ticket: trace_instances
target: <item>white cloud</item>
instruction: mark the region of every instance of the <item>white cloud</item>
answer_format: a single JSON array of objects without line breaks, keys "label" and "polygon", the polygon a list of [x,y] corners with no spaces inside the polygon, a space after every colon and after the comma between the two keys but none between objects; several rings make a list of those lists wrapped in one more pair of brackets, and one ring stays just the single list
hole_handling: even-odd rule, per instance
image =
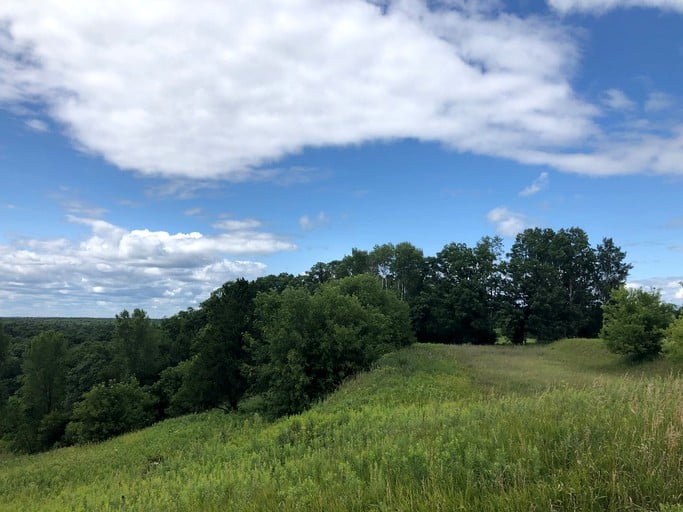
[{"label": "white cloud", "polygon": [[[210,291],[226,281],[241,276],[253,279],[265,272],[266,264],[243,258],[250,255],[263,255],[296,248],[292,243],[265,232],[246,230],[209,236],[198,233],[171,233],[144,229],[128,230],[102,220],[69,216],[69,221],[88,227],[89,235],[79,243],[64,239],[48,240],[27,239],[0,246],[0,311],[7,315],[15,311],[25,315],[29,307],[35,307],[35,314],[84,315],[110,316],[124,307],[142,307],[157,316],[172,314],[208,297]],[[106,311],[92,305],[96,303],[95,298],[110,305]]]},{"label": "white cloud", "polygon": [[683,276],[678,277],[659,277],[630,280],[627,282],[626,287],[632,289],[641,288],[645,290],[659,290],[663,301],[678,304],[683,304],[683,288],[680,283],[683,282]]},{"label": "white cloud", "polygon": [[227,231],[237,231],[252,230],[261,227],[262,223],[255,219],[234,220],[230,219],[226,219],[218,222],[214,224],[214,227]]},{"label": "white cloud", "polygon": [[675,105],[676,101],[674,97],[668,94],[661,92],[653,92],[649,94],[647,99],[645,103],[645,110],[649,112],[660,112],[668,109]]},{"label": "white cloud", "polygon": [[45,132],[49,131],[49,126],[44,121],[37,119],[29,119],[24,122],[31,130],[38,132]]},{"label": "white cloud", "polygon": [[199,0],[190,9],[180,0],[137,2],[131,0],[95,6],[90,2],[4,0],[0,5],[0,18],[8,21],[0,36],[0,100],[11,103],[41,99],[79,148],[98,154],[120,167],[148,174],[201,179],[221,176],[240,181],[253,176],[255,167],[267,165],[306,147],[350,144],[407,137],[441,142],[458,150],[515,158],[515,152],[521,149],[557,148],[582,141],[597,130],[592,120],[598,110],[574,96],[570,80],[579,53],[568,32],[550,19],[521,18],[473,6],[471,2],[447,2],[457,9],[430,11],[421,0],[395,0],[382,7],[360,0],[316,0],[243,2],[238,8],[227,3]]},{"label": "white cloud", "polygon": [[528,227],[530,227],[525,215],[520,213],[514,212],[505,207],[497,207],[488,212],[487,217],[488,221],[496,225],[496,231],[497,233],[507,237],[514,237]]},{"label": "white cloud", "polygon": [[530,185],[526,187],[521,191],[520,191],[519,195],[523,197],[528,197],[534,195],[539,192],[546,189],[549,183],[549,176],[547,172],[542,172],[537,179],[533,181]]},{"label": "white cloud", "polygon": [[[121,168],[176,179],[151,193],[190,198],[216,178],[268,180],[284,184],[311,180],[310,170],[274,167],[279,159],[311,147],[336,146],[405,138],[438,142],[456,150],[496,156],[588,174],[611,174],[640,172],[683,173],[683,148],[678,137],[681,126],[607,133],[597,125],[601,109],[577,97],[571,86],[580,55],[571,29],[548,17],[519,17],[501,12],[504,4],[497,2],[398,0],[391,1],[317,0],[241,2],[238,9],[228,3],[197,0],[189,10],[181,0],[124,1],[94,6],[84,0],[0,1],[0,103],[9,109],[36,103],[64,128],[77,148],[100,155]],[[559,12],[639,5],[677,9],[682,1],[550,0]],[[615,88],[603,98],[614,108],[631,108],[632,101]],[[636,156],[634,160],[619,158],[623,140]],[[667,151],[664,159],[650,155],[652,145]],[[662,104],[654,95],[650,107]]]},{"label": "white cloud", "polygon": [[548,0],[548,3],[556,10],[562,13],[579,12],[587,12],[595,14],[602,14],[610,10],[621,8],[631,8],[635,7],[650,8],[683,12],[683,1],[679,0]]},{"label": "white cloud", "polygon": [[623,91],[616,89],[610,89],[605,91],[602,100],[605,105],[614,110],[633,110],[636,106],[634,102],[628,98]]},{"label": "white cloud", "polygon": [[184,210],[183,214],[186,216],[190,216],[189,217],[198,215],[202,212],[202,208],[200,207],[195,207],[193,208],[189,208]]},{"label": "white cloud", "polygon": [[616,135],[610,138],[596,138],[594,152],[580,151],[573,152],[521,151],[517,154],[518,159],[524,163],[550,165],[564,171],[600,176],[634,174],[647,170],[652,173],[663,174],[681,174],[683,170],[683,123],[671,130],[671,136],[664,136],[642,132]]},{"label": "white cloud", "polygon": [[306,214],[299,218],[299,224],[301,229],[305,231],[313,231],[321,228],[329,224],[329,219],[325,213],[321,211],[317,216],[311,217]]}]

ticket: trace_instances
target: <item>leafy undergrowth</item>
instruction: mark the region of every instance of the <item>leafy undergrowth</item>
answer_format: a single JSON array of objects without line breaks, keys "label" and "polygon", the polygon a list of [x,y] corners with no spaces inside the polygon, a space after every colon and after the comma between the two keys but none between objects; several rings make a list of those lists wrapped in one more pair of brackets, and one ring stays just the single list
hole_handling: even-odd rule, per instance
[{"label": "leafy undergrowth", "polygon": [[165,510],[404,511],[677,510],[683,499],[683,382],[674,368],[657,361],[643,367],[628,367],[594,340],[566,340],[548,346],[495,347],[416,345],[384,357],[374,370],[346,382],[335,394],[306,413],[270,423],[251,413],[229,414],[214,412],[177,418],[99,445],[63,449],[39,455],[0,458],[0,510]]}]

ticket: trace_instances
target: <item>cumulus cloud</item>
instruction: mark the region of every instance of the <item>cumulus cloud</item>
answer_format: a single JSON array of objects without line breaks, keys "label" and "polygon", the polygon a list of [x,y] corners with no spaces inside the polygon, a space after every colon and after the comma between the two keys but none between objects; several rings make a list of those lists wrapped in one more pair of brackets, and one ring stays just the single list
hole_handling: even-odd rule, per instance
[{"label": "cumulus cloud", "polygon": [[683,123],[673,128],[669,137],[651,133],[641,132],[614,134],[611,138],[603,137],[596,137],[595,144],[596,150],[592,152],[579,151],[573,152],[521,151],[517,153],[518,160],[528,164],[550,165],[563,171],[600,176],[635,174],[646,170],[651,173],[662,174],[681,174],[683,170]]},{"label": "cumulus cloud", "polygon": [[325,213],[320,211],[317,216],[311,217],[307,214],[306,214],[299,218],[299,224],[301,229],[305,231],[313,231],[321,228],[329,224],[329,219]]},{"label": "cumulus cloud", "polygon": [[[109,316],[125,307],[143,307],[156,316],[172,314],[205,299],[212,290],[228,280],[243,276],[251,279],[265,273],[265,264],[244,257],[270,254],[275,252],[296,249],[293,244],[270,233],[246,229],[209,236],[201,233],[172,233],[143,229],[129,230],[100,219],[69,216],[68,221],[88,227],[89,235],[79,242],[63,239],[45,240],[27,239],[0,246],[0,302],[3,314],[10,315],[13,309],[25,313],[29,304],[35,308],[35,315],[58,314]],[[106,309],[96,305],[96,300],[107,304]]]},{"label": "cumulus cloud", "polygon": [[[496,156],[588,174],[605,174],[596,164],[609,163],[620,150],[618,134],[604,132],[597,123],[601,108],[577,97],[571,86],[580,55],[571,29],[550,18],[520,17],[502,12],[499,2],[399,0],[317,0],[240,2],[238,7],[209,0],[197,0],[189,10],[181,0],[125,1],[95,5],[84,0],[4,1],[0,3],[0,103],[9,108],[36,103],[62,127],[78,149],[99,155],[121,168],[174,179],[173,184],[157,193],[190,197],[198,190],[185,184],[192,180],[205,184],[218,177],[238,181],[257,179],[288,183],[311,179],[306,171],[274,167],[279,159],[311,147],[338,146],[404,138],[438,142],[456,150]],[[670,150],[666,165],[648,158],[617,162],[609,172],[642,172],[683,173],[683,153],[678,136],[681,124],[669,131],[629,132],[629,144],[647,153],[653,143]],[[640,5],[679,10],[682,0],[550,0],[551,5],[560,12]],[[631,108],[632,101],[614,88],[603,99],[614,108]]]},{"label": "cumulus cloud", "polygon": [[147,174],[197,179],[220,177],[241,180],[253,177],[256,170],[306,147],[353,144],[404,137],[438,141],[458,150],[516,158],[515,152],[521,149],[557,148],[581,141],[597,130],[592,118],[598,110],[574,96],[570,80],[579,53],[568,31],[549,19],[522,18],[478,7],[469,2],[447,2],[440,8],[419,0],[399,0],[375,4],[359,0],[318,0],[242,2],[239,7],[203,0],[193,3],[192,10],[179,0],[101,4],[75,0],[35,2],[4,0],[0,6],[0,101],[10,104],[40,100],[80,148],[102,156],[117,166]]},{"label": "cumulus cloud", "polygon": [[537,179],[533,181],[530,185],[526,187],[521,191],[520,191],[519,195],[523,197],[528,197],[536,194],[541,191],[547,189],[549,182],[549,176],[547,172],[542,172]]},{"label": "cumulus cloud", "polygon": [[505,207],[497,207],[488,212],[487,217],[488,221],[496,225],[496,232],[501,235],[508,237],[514,237],[528,227],[530,227],[526,216],[523,214],[512,211]]},{"label": "cumulus cloud", "polygon": [[683,1],[679,0],[548,0],[548,3],[556,10],[562,13],[579,12],[586,12],[596,14],[602,14],[608,11],[619,8],[632,8],[636,7],[649,8],[683,12]]},{"label": "cumulus cloud", "polygon": [[632,289],[641,288],[647,290],[659,290],[663,301],[678,304],[683,304],[683,286],[680,284],[683,283],[683,276],[678,277],[658,277],[629,280],[625,286]]}]

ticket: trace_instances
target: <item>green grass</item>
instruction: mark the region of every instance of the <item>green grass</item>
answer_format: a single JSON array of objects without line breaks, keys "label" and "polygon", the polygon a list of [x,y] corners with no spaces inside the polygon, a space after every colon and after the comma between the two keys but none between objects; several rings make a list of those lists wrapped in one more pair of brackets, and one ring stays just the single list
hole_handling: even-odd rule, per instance
[{"label": "green grass", "polygon": [[637,368],[606,352],[597,340],[566,340],[551,345],[489,347],[416,345],[385,357],[374,370],[349,380],[333,395],[306,413],[270,423],[251,413],[225,414],[217,412],[183,417],[99,445],[69,448],[34,456],[3,456],[0,460],[0,510],[106,510],[363,511],[591,511],[677,511],[683,502],[683,383],[675,368],[659,360]]}]

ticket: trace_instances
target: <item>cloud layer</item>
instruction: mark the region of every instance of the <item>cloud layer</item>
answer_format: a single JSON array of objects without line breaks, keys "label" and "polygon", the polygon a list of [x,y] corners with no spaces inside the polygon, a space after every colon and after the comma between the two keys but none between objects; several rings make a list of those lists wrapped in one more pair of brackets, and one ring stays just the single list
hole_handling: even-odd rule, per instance
[{"label": "cloud layer", "polygon": [[596,14],[601,14],[613,9],[622,8],[631,8],[635,7],[650,8],[683,12],[683,1],[679,0],[548,0],[548,3],[556,10],[563,13],[578,12],[588,12]]},{"label": "cloud layer", "polygon": [[224,226],[228,231],[209,236],[197,232],[172,234],[164,231],[128,230],[99,219],[70,216],[69,221],[88,227],[90,236],[77,243],[65,239],[47,240],[26,239],[0,246],[0,303],[11,305],[4,315],[12,315],[12,308],[24,313],[32,307],[35,315],[64,314],[110,316],[126,307],[143,307],[154,316],[169,315],[206,299],[211,291],[226,281],[240,277],[254,278],[265,273],[266,267],[263,263],[244,258],[250,256],[263,255],[296,248],[293,244],[266,232],[256,231],[257,223],[251,219]]},{"label": "cloud layer", "polygon": [[33,2],[5,0],[0,4],[0,102],[7,104],[41,102],[82,150],[98,154],[117,166],[147,174],[196,178],[226,177],[237,181],[255,176],[256,169],[307,147],[350,144],[407,137],[439,142],[458,150],[512,158],[519,161],[541,160],[563,166],[551,157],[559,150],[575,147],[600,131],[593,121],[599,109],[576,97],[569,82],[577,63],[577,48],[567,29],[547,19],[521,18],[485,10],[486,3],[448,2],[433,12],[421,0],[398,0],[381,4],[359,0],[318,0],[240,2],[236,5],[199,0],[189,10],[181,0],[95,4],[79,0]]}]

